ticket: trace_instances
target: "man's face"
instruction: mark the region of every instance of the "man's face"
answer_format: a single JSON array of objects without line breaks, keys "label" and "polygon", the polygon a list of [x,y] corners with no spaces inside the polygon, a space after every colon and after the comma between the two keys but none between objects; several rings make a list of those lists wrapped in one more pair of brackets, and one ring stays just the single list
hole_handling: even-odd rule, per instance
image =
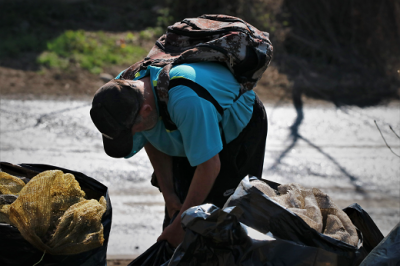
[{"label": "man's face", "polygon": [[157,112],[152,111],[153,112],[149,113],[145,118],[140,112],[136,120],[134,125],[132,127],[132,131],[131,129],[132,135],[133,135],[138,132],[146,131],[152,129],[156,124],[158,120]]},{"label": "man's face", "polygon": [[136,134],[134,133],[140,132],[146,130],[147,130],[147,128],[145,120],[141,114],[139,112],[139,114],[136,119],[135,123],[132,127],[132,135]]}]

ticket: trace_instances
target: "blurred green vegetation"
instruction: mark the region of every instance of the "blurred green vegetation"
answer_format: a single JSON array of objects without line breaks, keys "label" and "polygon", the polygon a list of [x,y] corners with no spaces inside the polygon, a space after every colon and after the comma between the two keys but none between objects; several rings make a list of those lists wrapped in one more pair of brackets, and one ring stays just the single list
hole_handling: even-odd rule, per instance
[{"label": "blurred green vegetation", "polygon": [[[69,68],[76,61],[83,68],[92,69],[92,72],[97,72],[96,68],[106,64],[123,64],[130,63],[146,53],[140,47],[142,43],[133,43],[127,36],[122,37],[127,44],[123,47],[114,44],[123,32],[126,36],[129,32],[137,37],[146,40],[157,38],[163,32],[157,27],[157,16],[151,9],[153,5],[146,1],[128,4],[124,1],[86,0],[76,0],[72,1],[64,0],[55,1],[45,0],[26,1],[20,0],[0,0],[0,34],[2,41],[0,41],[0,65],[22,69],[39,70],[42,64],[53,67]],[[24,62],[18,64],[18,60]]]},{"label": "blurred green vegetation", "polygon": [[131,33],[126,34],[123,38],[104,33],[103,31],[93,32],[67,30],[55,39],[47,42],[47,49],[39,55],[37,62],[42,65],[52,68],[67,69],[72,65],[86,69],[94,74],[98,74],[102,72],[102,68],[108,64],[120,65],[138,61],[145,57],[148,51],[141,47],[134,44],[135,40],[135,35]]},{"label": "blurred green vegetation", "polygon": [[288,0],[221,0],[205,1],[191,0],[115,1],[101,0],[0,0],[0,66],[29,70],[40,70],[43,66],[67,70],[72,67],[87,69],[93,73],[99,73],[104,66],[117,64],[124,68],[142,58],[149,49],[149,44],[165,32],[168,25],[188,17],[195,17],[205,14],[225,14],[239,17],[261,30],[269,32],[274,48],[273,64],[289,77],[295,90],[300,90],[309,95],[329,100],[339,104],[347,98],[353,102],[366,97],[373,101],[382,97],[398,97],[400,60],[400,2],[396,0],[342,0],[330,1],[310,0],[306,1]]}]

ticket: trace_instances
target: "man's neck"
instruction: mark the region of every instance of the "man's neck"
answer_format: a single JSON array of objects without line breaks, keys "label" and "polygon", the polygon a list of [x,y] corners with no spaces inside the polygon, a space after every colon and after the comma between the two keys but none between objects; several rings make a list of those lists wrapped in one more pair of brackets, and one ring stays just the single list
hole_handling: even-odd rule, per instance
[{"label": "man's neck", "polygon": [[156,111],[156,106],[154,94],[151,84],[150,77],[148,76],[140,80],[143,82],[143,86],[144,100],[147,104],[150,104]]}]

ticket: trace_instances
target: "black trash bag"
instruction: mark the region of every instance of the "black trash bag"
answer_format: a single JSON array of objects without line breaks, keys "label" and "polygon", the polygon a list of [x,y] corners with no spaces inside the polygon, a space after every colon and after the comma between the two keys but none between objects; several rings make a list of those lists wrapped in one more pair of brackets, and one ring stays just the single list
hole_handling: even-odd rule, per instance
[{"label": "black trash bag", "polygon": [[174,250],[174,249],[168,242],[164,240],[165,241],[159,241],[154,244],[148,249],[138,257],[129,264],[128,266],[156,266],[163,265],[165,262],[168,266],[169,261],[173,254]]},{"label": "black trash bag", "polygon": [[76,255],[57,255],[45,254],[41,251],[37,249],[24,239],[16,227],[4,223],[0,223],[0,265],[13,266],[31,266],[40,261],[39,266],[69,266],[73,265],[90,266],[95,266],[106,265],[106,256],[112,218],[112,209],[107,187],[96,180],[81,173],[58,167],[49,165],[33,164],[27,164],[15,165],[4,162],[0,162],[0,166],[1,170],[15,176],[22,177],[30,179],[41,172],[49,170],[60,170],[64,172],[73,174],[88,198],[98,199],[103,195],[107,203],[107,208],[102,218],[104,241],[102,246]]},{"label": "black trash bag", "polygon": [[391,265],[395,266],[400,265],[400,221],[383,240],[374,248],[362,262],[359,266],[378,266]]},{"label": "black trash bag", "polygon": [[[313,229],[298,216],[280,205],[249,183],[252,178],[245,177],[232,196],[227,207],[234,206],[241,209],[241,214],[237,219],[242,223],[263,233],[271,232],[277,238],[292,241],[299,244],[322,249],[337,254],[341,261],[340,265],[358,265],[365,257],[369,253],[370,249],[375,247],[383,237],[376,225],[365,211],[357,204],[347,207],[347,213],[353,213],[349,217],[355,226],[362,225],[362,231],[358,228],[359,243],[357,247],[353,246],[320,233]],[[363,245],[363,232],[369,238],[367,250]],[[262,179],[275,190],[279,184]]]},{"label": "black trash bag", "polygon": [[205,204],[188,209],[182,216],[182,223],[186,231],[184,241],[176,248],[175,252],[168,265],[170,266],[183,265],[205,265],[203,266],[231,265],[341,265],[342,260],[337,254],[317,248],[303,245],[290,241],[279,239],[274,237],[270,234],[264,234],[253,229],[239,222],[237,216],[240,215],[241,209],[234,207],[230,207],[223,210],[211,204]]},{"label": "black trash bag", "polygon": [[[176,249],[171,259],[161,264],[145,264],[150,265],[174,266],[174,265],[329,265],[359,265],[369,252],[383,237],[376,225],[365,211],[358,204],[354,204],[345,209],[355,226],[360,226],[361,230],[357,230],[359,242],[356,247],[322,234],[313,229],[298,216],[281,206],[250,184],[250,179],[245,177],[239,186],[231,197],[227,206],[222,210],[211,204],[206,204],[188,209],[182,216],[182,225],[185,230],[185,237],[183,241]],[[363,247],[363,231],[367,237],[368,243],[367,248]],[[263,180],[276,190],[280,184]],[[146,254],[155,261],[157,256],[154,252]]]},{"label": "black trash bag", "polygon": [[[361,225],[368,237],[369,249],[363,248],[363,233],[358,229],[359,242],[357,247],[353,246],[320,233],[313,229],[298,216],[278,204],[256,188],[251,185],[249,178],[244,178],[230,199],[227,206],[221,210],[212,205],[203,205],[190,209],[183,214],[182,223],[186,231],[185,238],[181,245],[177,248],[171,260],[169,265],[261,265],[265,264],[296,265],[359,265],[369,251],[382,236],[379,230],[366,212],[357,203],[347,208],[347,213],[351,213],[350,218],[355,225]],[[276,190],[279,184],[263,180]],[[254,232],[258,232],[254,238]]]},{"label": "black trash bag", "polygon": [[349,217],[355,226],[362,232],[363,238],[363,247],[368,253],[372,250],[381,242],[384,237],[383,235],[367,212],[361,208],[361,206],[355,203],[342,210],[349,216]]}]

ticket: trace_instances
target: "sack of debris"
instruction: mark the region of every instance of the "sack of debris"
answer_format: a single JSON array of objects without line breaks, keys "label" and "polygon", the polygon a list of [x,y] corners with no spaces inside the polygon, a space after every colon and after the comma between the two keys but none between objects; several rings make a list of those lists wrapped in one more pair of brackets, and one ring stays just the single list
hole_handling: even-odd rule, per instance
[{"label": "sack of debris", "polygon": [[[185,237],[183,241],[176,249],[171,258],[161,265],[173,266],[178,265],[317,265],[358,265],[376,245],[382,240],[383,236],[367,213],[357,204],[352,205],[343,210],[339,209],[328,195],[317,189],[306,189],[296,184],[288,184],[282,185],[269,181],[245,177],[221,210],[213,204],[205,204],[188,209],[182,216],[182,225],[185,230]],[[155,256],[155,252],[149,255]]]},{"label": "sack of debris", "polygon": [[40,261],[40,265],[106,265],[106,252],[111,223],[111,206],[106,187],[97,181],[78,172],[47,165],[14,165],[2,162],[0,176],[0,234],[4,235],[0,245],[0,265],[32,265]]}]

